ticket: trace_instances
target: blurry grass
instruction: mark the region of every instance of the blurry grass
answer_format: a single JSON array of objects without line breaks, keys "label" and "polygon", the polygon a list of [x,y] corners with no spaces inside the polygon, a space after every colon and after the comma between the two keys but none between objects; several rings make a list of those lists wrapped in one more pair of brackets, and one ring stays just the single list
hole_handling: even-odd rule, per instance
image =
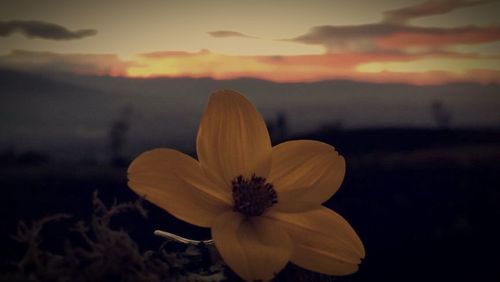
[{"label": "blurry grass", "polygon": [[125,167],[115,167],[107,165],[80,164],[78,163],[73,164],[61,163],[49,163],[42,165],[11,165],[2,167],[2,178],[9,179],[27,179],[25,178],[31,179],[55,177],[76,180],[91,180],[96,178],[105,179],[112,181],[125,181],[126,169]]},{"label": "blurry grass", "polygon": [[380,151],[362,155],[354,156],[348,160],[352,165],[364,167],[376,165],[388,168],[396,168],[402,166],[408,166],[414,168],[426,168],[445,165],[449,166],[470,167],[481,165],[496,165],[500,157],[500,144],[480,144],[476,145],[461,145],[437,147],[410,150],[405,152],[388,152]]}]

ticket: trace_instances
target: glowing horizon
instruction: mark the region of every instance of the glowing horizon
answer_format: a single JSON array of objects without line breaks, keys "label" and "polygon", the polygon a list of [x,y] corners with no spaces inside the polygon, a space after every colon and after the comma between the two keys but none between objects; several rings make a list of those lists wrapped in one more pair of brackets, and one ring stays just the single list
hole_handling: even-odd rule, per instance
[{"label": "glowing horizon", "polygon": [[[428,54],[425,58],[411,57],[403,58],[399,55],[373,56],[358,53],[346,54],[301,55],[291,56],[231,56],[211,53],[205,50],[197,53],[169,52],[146,54],[137,56],[132,65],[126,68],[122,76],[147,78],[168,77],[190,77],[194,78],[207,77],[215,79],[257,78],[277,82],[310,82],[339,79],[375,82],[400,82],[420,85],[437,84],[456,82],[500,83],[500,66],[489,69],[480,68],[489,65],[485,60],[469,64],[470,59],[459,56],[451,56],[449,58],[433,60],[434,54]],[[430,65],[440,66],[435,71]],[[422,65],[418,65],[418,60],[424,61]],[[472,65],[476,68],[467,68]],[[474,80],[470,79],[472,73]]]}]

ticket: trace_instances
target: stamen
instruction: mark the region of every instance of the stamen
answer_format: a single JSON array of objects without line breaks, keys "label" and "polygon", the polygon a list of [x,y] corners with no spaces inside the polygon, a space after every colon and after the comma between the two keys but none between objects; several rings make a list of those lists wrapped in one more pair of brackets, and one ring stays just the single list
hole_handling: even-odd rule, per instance
[{"label": "stamen", "polygon": [[260,216],[271,206],[278,202],[278,197],[271,183],[267,183],[265,178],[259,177],[252,173],[251,179],[247,179],[240,175],[232,181],[232,191],[234,202],[234,210],[239,212],[247,216]]}]

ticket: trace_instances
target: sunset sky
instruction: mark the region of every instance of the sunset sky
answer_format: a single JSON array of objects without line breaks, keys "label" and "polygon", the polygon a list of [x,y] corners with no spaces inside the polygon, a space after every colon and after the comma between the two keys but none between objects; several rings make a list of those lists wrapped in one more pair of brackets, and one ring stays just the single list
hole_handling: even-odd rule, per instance
[{"label": "sunset sky", "polygon": [[0,67],[25,70],[136,77],[211,77],[217,79],[252,77],[282,82],[318,81],[328,79],[345,79],[380,82],[406,82],[416,84],[438,84],[460,81],[487,83],[500,83],[500,1],[479,0],[407,1],[360,1],[117,1],[0,1]]}]

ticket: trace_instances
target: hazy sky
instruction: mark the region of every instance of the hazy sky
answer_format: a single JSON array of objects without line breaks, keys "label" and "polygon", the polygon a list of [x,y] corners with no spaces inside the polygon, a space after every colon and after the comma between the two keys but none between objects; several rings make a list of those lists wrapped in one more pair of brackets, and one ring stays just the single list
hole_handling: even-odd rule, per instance
[{"label": "hazy sky", "polygon": [[44,71],[64,71],[89,74],[135,76],[207,76],[221,79],[248,76],[280,81],[309,81],[340,78],[374,81],[399,81],[423,84],[456,81],[500,82],[500,17],[496,16],[500,8],[500,1],[479,0],[405,1],[249,1],[13,1],[0,1],[0,66],[11,68]]}]

